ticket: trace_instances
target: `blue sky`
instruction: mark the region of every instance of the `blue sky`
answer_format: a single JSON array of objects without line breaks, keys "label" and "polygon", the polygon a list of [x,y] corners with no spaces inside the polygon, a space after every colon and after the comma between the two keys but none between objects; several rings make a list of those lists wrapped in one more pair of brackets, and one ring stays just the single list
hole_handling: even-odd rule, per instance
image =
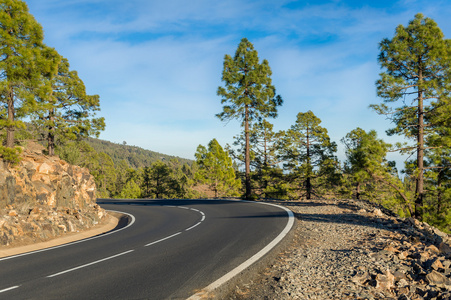
[{"label": "blue sky", "polygon": [[[220,83],[224,55],[234,53],[241,38],[246,37],[253,43],[261,59],[267,59],[272,70],[272,82],[285,102],[279,110],[279,117],[273,121],[276,130],[288,129],[295,122],[297,113],[312,110],[322,121],[330,136],[339,146],[339,159],[344,160],[340,139],[357,127],[377,130],[380,137],[389,142],[396,142],[399,138],[385,136],[385,130],[391,127],[389,122],[368,108],[370,104],[381,102],[376,95],[375,85],[380,69],[377,63],[378,43],[385,37],[391,38],[397,25],[406,24],[419,12],[435,20],[448,39],[451,34],[451,2],[447,0],[360,1],[356,0],[309,1],[271,0],[254,1],[248,0],[160,0],[27,0],[30,11],[44,28],[46,44],[52,47],[69,60],[72,69],[77,70],[89,93],[100,95],[102,112],[98,115],[105,117],[107,126],[100,138],[115,142],[138,146],[155,151],[192,159],[198,144],[206,145],[214,137],[223,145],[233,143],[233,137],[241,131],[237,120],[224,124],[214,116],[222,110],[216,91]],[[392,155],[390,159],[400,160],[400,156]]]}]

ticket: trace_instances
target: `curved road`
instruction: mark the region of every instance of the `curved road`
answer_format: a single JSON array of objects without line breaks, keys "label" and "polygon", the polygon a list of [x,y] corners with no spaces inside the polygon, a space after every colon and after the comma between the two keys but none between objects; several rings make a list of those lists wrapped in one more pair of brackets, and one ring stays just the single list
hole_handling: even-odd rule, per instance
[{"label": "curved road", "polygon": [[207,286],[247,260],[276,238],[288,226],[288,213],[282,208],[264,204],[235,201],[211,200],[142,200],[130,201],[102,200],[101,205],[106,209],[124,212],[133,216],[133,224],[120,230],[93,238],[44,251],[0,259],[0,299],[185,299]]}]

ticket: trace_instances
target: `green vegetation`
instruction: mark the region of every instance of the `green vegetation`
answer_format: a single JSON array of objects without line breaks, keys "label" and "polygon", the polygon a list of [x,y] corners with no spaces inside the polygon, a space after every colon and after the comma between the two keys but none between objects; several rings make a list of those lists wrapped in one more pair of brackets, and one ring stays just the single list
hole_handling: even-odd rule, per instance
[{"label": "green vegetation", "polygon": [[92,138],[69,142],[56,148],[56,152],[61,158],[72,164],[88,168],[95,178],[97,187],[97,197],[102,198],[186,198],[203,195],[192,189],[195,184],[193,171],[196,167],[191,160],[178,158],[143,149],[139,147],[113,143]]},{"label": "green vegetation", "polygon": [[192,160],[187,159],[168,155],[148,150],[135,146],[127,145],[123,143],[121,144],[114,143],[98,139],[90,138],[85,139],[89,145],[97,152],[103,152],[109,155],[113,161],[116,166],[123,160],[132,168],[142,168],[148,166],[154,162],[159,160],[168,161],[175,159],[179,160],[183,164],[191,164]]},{"label": "green vegetation", "polygon": [[216,139],[212,139],[208,145],[208,149],[201,145],[198,146],[195,156],[197,165],[198,165],[199,169],[195,177],[200,183],[207,184],[214,192],[216,198],[220,195],[238,195],[238,191],[240,186],[240,181],[236,179],[235,172],[234,172],[232,160],[227,152],[219,144]]}]

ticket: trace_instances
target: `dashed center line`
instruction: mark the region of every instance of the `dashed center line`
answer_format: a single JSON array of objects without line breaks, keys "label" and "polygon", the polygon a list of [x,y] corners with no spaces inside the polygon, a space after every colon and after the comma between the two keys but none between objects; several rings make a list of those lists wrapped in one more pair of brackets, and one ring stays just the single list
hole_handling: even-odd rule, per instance
[{"label": "dashed center line", "polygon": [[[73,268],[63,271],[47,276],[47,278],[51,278],[54,277],[70,272],[87,267],[92,265],[112,259],[129,253],[135,251],[133,250],[129,250],[106,258],[105,258],[89,263]],[[200,221],[194,225],[184,230],[184,231],[188,231],[191,230],[201,224],[205,219],[205,215],[202,211],[195,209],[187,207],[181,206],[165,206],[168,207],[174,207],[179,208],[196,211],[202,215],[201,221]],[[156,241],[146,244],[145,247],[147,247],[156,244],[174,237],[182,233],[183,232],[178,232],[176,233]],[[1,289],[0,293],[6,291],[19,287],[20,286],[17,286],[2,290]]]},{"label": "dashed center line", "polygon": [[12,286],[14,287],[10,287],[5,289],[0,290],[0,293],[6,292],[17,288],[20,286]]},{"label": "dashed center line", "polygon": [[[191,210],[199,213],[202,217],[200,221],[192,226],[184,230],[184,231],[188,231],[193,229],[202,223],[205,219],[205,213],[197,209],[183,206],[167,206],[163,205],[163,206],[168,207],[180,208],[182,209]],[[150,243],[145,245],[145,247],[153,245],[158,243],[176,236],[182,233],[183,232],[178,232],[174,234],[156,241]]]},{"label": "dashed center line", "polygon": [[184,230],[187,231],[188,231],[196,227],[201,224],[202,220],[201,222],[199,222],[194,225],[193,226],[186,229]]},{"label": "dashed center line", "polygon": [[182,233],[183,232],[179,232],[177,233],[176,233],[172,235],[156,241],[150,243],[145,245],[145,247],[150,246],[152,245],[163,241],[169,239]]},{"label": "dashed center line", "polygon": [[57,273],[47,276],[47,278],[55,277],[69,272],[73,271],[89,266],[102,262],[108,260],[124,255],[134,251],[135,250],[129,250],[106,258],[99,260],[86,264],[73,268]]}]

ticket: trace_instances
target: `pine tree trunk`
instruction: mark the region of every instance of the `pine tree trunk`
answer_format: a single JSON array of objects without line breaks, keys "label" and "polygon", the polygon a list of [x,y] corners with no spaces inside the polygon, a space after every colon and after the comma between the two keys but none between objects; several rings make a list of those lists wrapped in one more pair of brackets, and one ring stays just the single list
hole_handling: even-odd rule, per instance
[{"label": "pine tree trunk", "polygon": [[156,186],[155,193],[157,200],[159,197],[160,192],[160,188],[159,175],[157,175]]},{"label": "pine tree trunk", "polygon": [[[423,91],[421,90],[422,86],[418,86],[418,124],[417,147],[417,160],[418,176],[416,180],[416,194],[415,205],[415,218],[421,221],[422,219],[423,200],[424,194],[424,179],[423,181],[424,166],[423,162],[424,156],[424,119],[423,96]],[[422,80],[422,71],[420,68],[418,83],[421,84]]]},{"label": "pine tree trunk", "polygon": [[247,104],[245,107],[245,190],[246,188],[245,194],[245,198],[248,200],[252,199],[251,198],[251,190],[250,169],[250,152],[249,131],[249,108]]},{"label": "pine tree trunk", "polygon": [[267,143],[266,130],[265,128],[264,145],[264,158],[263,171],[261,176],[263,177],[264,176],[263,182],[264,198],[266,199],[267,197],[266,190],[268,186],[268,184],[267,175],[269,162],[268,161],[268,153],[267,147],[268,149]]},{"label": "pine tree trunk", "polygon": [[14,95],[12,87],[9,87],[7,103],[7,114],[8,120],[11,124],[9,125],[8,125],[6,129],[7,133],[6,143],[6,147],[11,148],[15,147],[14,146],[15,138],[14,136],[15,132],[15,127],[12,123],[14,122],[15,116],[14,99]]},{"label": "pine tree trunk", "polygon": [[48,135],[47,139],[48,143],[48,155],[50,156],[54,156],[55,154],[54,150],[55,148],[55,135],[54,130],[55,132],[54,121],[54,109],[50,109],[52,110],[49,110],[49,123],[50,123],[48,127]]},{"label": "pine tree trunk", "polygon": [[311,199],[311,189],[312,191],[311,180],[310,176],[309,174],[306,180],[306,191],[307,189],[306,199],[309,200]]},{"label": "pine tree trunk", "polygon": [[438,189],[437,198],[437,203],[436,212],[437,216],[439,216],[441,211],[442,198],[442,176],[443,172],[441,171],[439,171],[437,185],[437,191]]},{"label": "pine tree trunk", "polygon": [[311,193],[312,189],[311,182],[311,163],[310,152],[309,135],[308,128],[307,131],[306,139],[307,161],[307,169],[306,188],[306,199],[309,200],[311,199]]},{"label": "pine tree trunk", "polygon": [[361,185],[359,181],[356,185],[356,200],[360,200],[360,187]]}]

